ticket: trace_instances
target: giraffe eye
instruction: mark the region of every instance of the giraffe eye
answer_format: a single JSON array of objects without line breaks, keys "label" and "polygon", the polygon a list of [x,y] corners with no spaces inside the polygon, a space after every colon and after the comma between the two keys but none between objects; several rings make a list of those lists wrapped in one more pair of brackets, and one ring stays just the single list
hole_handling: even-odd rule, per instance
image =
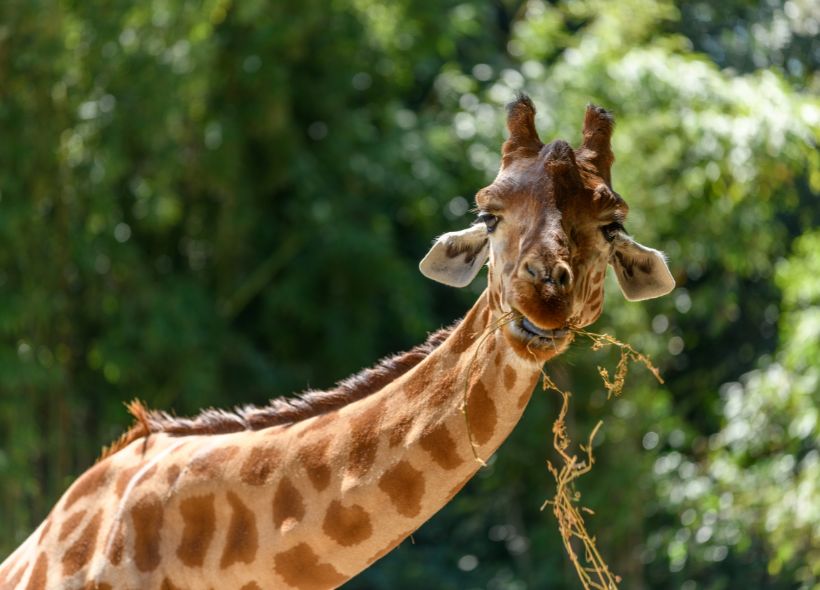
[{"label": "giraffe eye", "polygon": [[614,222],[607,225],[601,227],[601,231],[604,237],[608,242],[612,242],[616,236],[616,234],[620,231],[626,232],[623,226],[620,222]]},{"label": "giraffe eye", "polygon": [[488,233],[492,233],[496,229],[497,225],[500,220],[497,216],[490,213],[480,213],[478,216],[478,221],[484,223],[487,229]]}]

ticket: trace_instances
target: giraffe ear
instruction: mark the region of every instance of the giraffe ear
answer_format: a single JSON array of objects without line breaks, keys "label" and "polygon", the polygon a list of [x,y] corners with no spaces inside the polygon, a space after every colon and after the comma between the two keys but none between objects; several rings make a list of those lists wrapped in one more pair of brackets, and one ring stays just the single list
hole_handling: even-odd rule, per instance
[{"label": "giraffe ear", "polygon": [[437,239],[430,250],[420,263],[419,268],[422,274],[431,279],[449,286],[458,287],[464,287],[470,284],[486,261],[489,254],[489,242],[486,226],[482,223],[478,223],[463,230],[444,234]]},{"label": "giraffe ear", "polygon": [[662,296],[668,294],[675,286],[675,281],[668,268],[664,254],[657,250],[643,246],[635,241],[623,231],[618,231],[614,239],[614,249],[609,262],[613,266],[620,287],[627,300],[632,301],[643,300]]}]

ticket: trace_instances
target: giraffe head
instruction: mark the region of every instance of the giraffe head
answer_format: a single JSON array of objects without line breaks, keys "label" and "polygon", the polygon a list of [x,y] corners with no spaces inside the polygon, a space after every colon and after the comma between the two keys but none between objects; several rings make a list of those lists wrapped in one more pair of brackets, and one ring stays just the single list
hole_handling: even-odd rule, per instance
[{"label": "giraffe head", "polygon": [[670,293],[675,284],[661,252],[638,244],[623,229],[629,206],[611,187],[610,169],[614,159],[610,144],[614,118],[606,110],[590,105],[585,112],[582,146],[574,150],[562,139],[544,145],[534,128],[535,109],[529,98],[523,96],[508,106],[507,126],[510,134],[503,146],[501,168],[493,183],[477,192],[478,221],[467,229],[441,235],[419,266],[424,275],[448,285],[462,287],[470,283],[488,260],[489,303],[496,316],[512,312],[516,319],[503,326],[507,339],[521,355],[543,361],[564,350],[570,339],[569,328],[581,328],[594,322],[602,312],[604,279],[607,263],[613,267],[619,286],[628,300],[642,300]]}]

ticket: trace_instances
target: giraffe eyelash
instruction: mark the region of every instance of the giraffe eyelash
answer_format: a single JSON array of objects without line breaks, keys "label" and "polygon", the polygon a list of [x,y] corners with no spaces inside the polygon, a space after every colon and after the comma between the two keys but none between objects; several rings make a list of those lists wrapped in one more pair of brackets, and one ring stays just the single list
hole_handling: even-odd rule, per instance
[{"label": "giraffe eyelash", "polygon": [[604,237],[607,241],[611,243],[615,239],[617,232],[622,232],[626,233],[624,226],[620,222],[616,221],[601,227],[601,231]]}]

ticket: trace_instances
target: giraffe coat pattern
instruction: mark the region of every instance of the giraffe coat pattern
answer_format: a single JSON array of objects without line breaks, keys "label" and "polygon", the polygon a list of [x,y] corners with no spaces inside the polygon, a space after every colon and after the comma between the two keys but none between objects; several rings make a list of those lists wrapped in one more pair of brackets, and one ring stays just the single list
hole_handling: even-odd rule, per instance
[{"label": "giraffe coat pattern", "polygon": [[528,97],[521,97],[508,108],[509,137],[502,149],[502,166],[494,183],[478,192],[479,222],[466,230],[441,236],[420,266],[423,274],[451,285],[469,284],[486,260],[488,267],[487,287],[460,323],[432,334],[425,344],[340,383],[336,389],[229,412],[211,410],[187,420],[131,405],[138,422],[101,459],[74,482],[37,530],[0,566],[0,590],[256,589],[325,590],[338,587],[392,550],[455,496],[503,442],[521,418],[540,375],[541,364],[564,352],[571,340],[570,329],[588,325],[600,316],[606,265],[614,265],[622,288],[631,299],[662,295],[675,285],[659,252],[635,244],[622,230],[628,206],[610,187],[612,116],[593,105],[586,110],[582,146],[576,151],[560,140],[544,146],[534,127],[535,109]]}]

